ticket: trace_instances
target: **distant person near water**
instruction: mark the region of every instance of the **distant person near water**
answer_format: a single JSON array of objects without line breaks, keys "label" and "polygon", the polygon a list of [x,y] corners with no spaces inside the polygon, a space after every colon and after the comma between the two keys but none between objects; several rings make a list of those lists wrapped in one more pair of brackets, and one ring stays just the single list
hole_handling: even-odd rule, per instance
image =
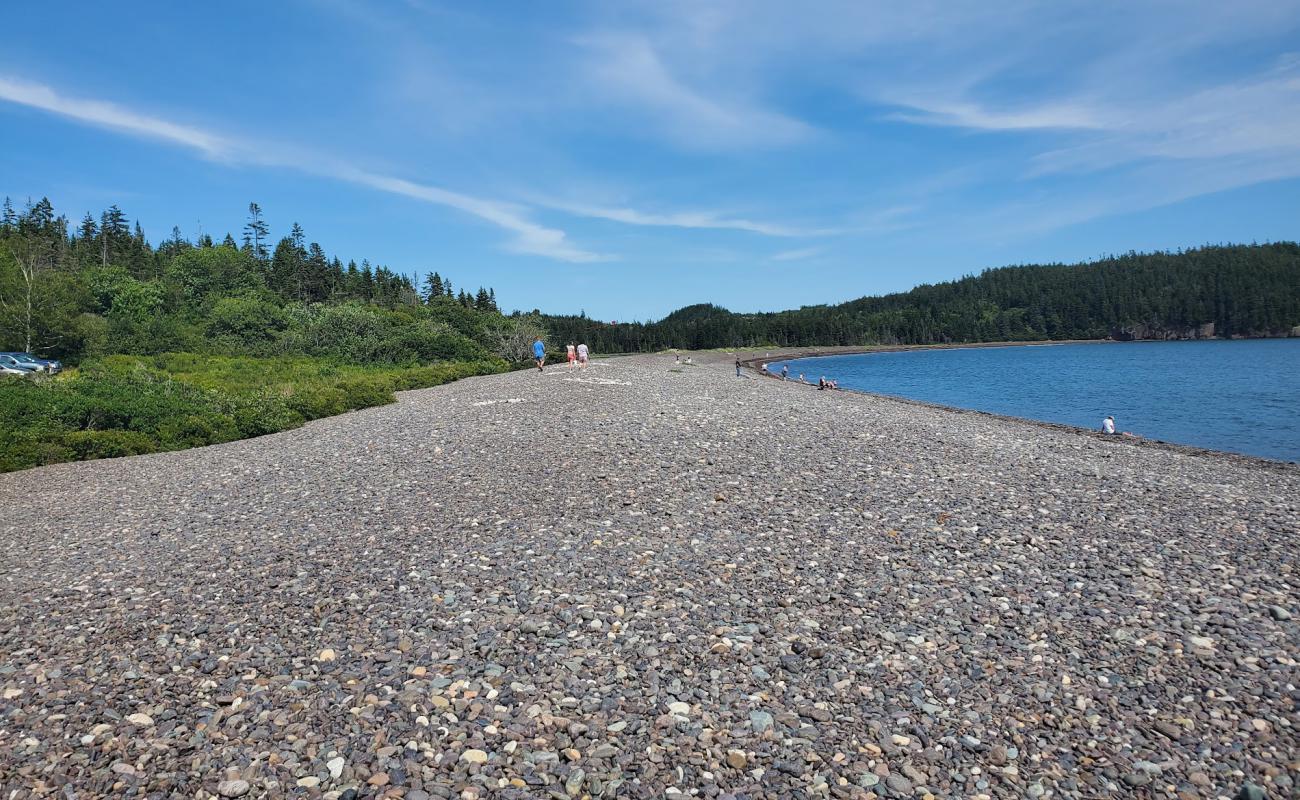
[{"label": "distant person near water", "polygon": [[788,364],[782,365],[780,376],[783,381],[788,380],[789,373],[789,369]]},{"label": "distant person near water", "polygon": [[738,356],[735,360],[735,369],[737,377],[741,377],[741,373],[742,363]]},{"label": "distant person near water", "polygon": [[544,371],[545,351],[545,347],[540,337],[533,342],[533,352],[535,361],[539,372]]},{"label": "distant person near water", "polygon": [[770,374],[768,364],[764,363],[760,365],[760,373],[765,376],[769,376]]},{"label": "distant person near water", "polygon": [[577,353],[579,368],[581,369],[585,369],[588,363],[589,357],[589,350],[587,344],[581,342],[577,347]]},{"label": "distant person near water", "polygon": [[1106,416],[1102,422],[1101,428],[1101,432],[1106,435],[1116,435],[1116,429],[1114,421],[1112,416]]},{"label": "distant person near water", "polygon": [[575,343],[569,343],[566,348],[567,362],[571,371],[575,367],[577,359]]}]

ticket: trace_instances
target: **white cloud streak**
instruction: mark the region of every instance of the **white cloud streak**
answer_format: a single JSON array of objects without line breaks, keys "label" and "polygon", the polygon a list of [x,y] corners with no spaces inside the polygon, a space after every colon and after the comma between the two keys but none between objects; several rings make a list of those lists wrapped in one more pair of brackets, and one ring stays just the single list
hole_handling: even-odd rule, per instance
[{"label": "white cloud streak", "polygon": [[585,36],[577,41],[591,56],[583,71],[583,78],[602,93],[607,102],[632,106],[652,126],[659,129],[681,147],[698,150],[782,146],[807,139],[813,132],[812,127],[797,119],[759,107],[737,97],[726,97],[716,91],[711,94],[686,84],[669,69],[653,44],[644,36],[626,33]]},{"label": "white cloud streak", "polygon": [[564,231],[543,226],[530,220],[523,209],[513,205],[463,194],[438,187],[365,170],[334,159],[321,159],[299,152],[292,157],[275,155],[275,149],[231,138],[134,111],[106,101],[64,96],[47,86],[0,76],[0,100],[52,113],[87,124],[131,135],[190,148],[205,158],[232,164],[271,166],[329,178],[462,211],[510,232],[514,237],[506,248],[513,252],[578,263],[609,260],[608,256],[586,251],[568,242]]},{"label": "white cloud streak", "polygon": [[121,132],[182,145],[195,149],[208,158],[218,159],[228,155],[232,144],[221,137],[202,130],[137,113],[108,102],[64,97],[46,86],[0,76],[0,99]]},{"label": "white cloud streak", "polygon": [[970,101],[928,103],[913,100],[908,110],[890,114],[885,118],[920,125],[958,127],[986,131],[1049,130],[1106,130],[1110,125],[1091,109],[1076,105],[1052,104],[1013,110],[990,109]]},{"label": "white cloud streak", "polygon": [[818,247],[809,247],[778,252],[770,256],[769,260],[778,262],[804,260],[818,256],[824,252],[824,248]]},{"label": "white cloud streak", "polygon": [[541,205],[577,216],[607,220],[635,226],[664,227],[710,230],[734,230],[774,237],[804,237],[837,234],[840,230],[827,228],[801,228],[726,216],[713,212],[692,211],[659,213],[647,212],[623,206],[608,206],[571,203],[553,199],[542,199],[535,202]]}]

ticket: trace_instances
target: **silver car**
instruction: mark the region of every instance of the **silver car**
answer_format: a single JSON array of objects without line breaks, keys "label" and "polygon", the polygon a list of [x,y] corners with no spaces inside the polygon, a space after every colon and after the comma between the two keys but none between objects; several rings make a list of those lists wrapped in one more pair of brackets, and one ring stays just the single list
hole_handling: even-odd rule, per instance
[{"label": "silver car", "polygon": [[9,352],[0,354],[17,360],[19,367],[32,369],[38,371],[54,374],[62,371],[62,364],[57,360],[42,359],[25,352]]},{"label": "silver car", "polygon": [[34,364],[28,364],[21,361],[13,355],[5,354],[0,354],[0,367],[4,367],[9,372],[27,375],[31,375],[43,369]]}]

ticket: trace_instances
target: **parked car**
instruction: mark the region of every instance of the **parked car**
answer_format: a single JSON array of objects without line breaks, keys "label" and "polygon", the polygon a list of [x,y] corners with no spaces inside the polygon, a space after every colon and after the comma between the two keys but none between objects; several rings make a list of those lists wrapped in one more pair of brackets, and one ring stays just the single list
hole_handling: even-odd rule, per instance
[{"label": "parked car", "polygon": [[12,366],[4,363],[0,363],[0,376],[30,376],[34,373],[30,370]]},{"label": "parked car", "polygon": [[42,359],[34,356],[28,353],[18,352],[9,352],[7,353],[0,353],[0,355],[12,357],[20,363],[20,366],[30,367],[37,371],[43,371],[52,374],[54,374],[62,371],[62,366],[60,361],[56,360]]},{"label": "parked car", "polygon": [[0,354],[0,367],[6,368],[6,372],[10,374],[15,373],[28,376],[32,375],[40,369],[34,365],[27,364],[8,354]]}]

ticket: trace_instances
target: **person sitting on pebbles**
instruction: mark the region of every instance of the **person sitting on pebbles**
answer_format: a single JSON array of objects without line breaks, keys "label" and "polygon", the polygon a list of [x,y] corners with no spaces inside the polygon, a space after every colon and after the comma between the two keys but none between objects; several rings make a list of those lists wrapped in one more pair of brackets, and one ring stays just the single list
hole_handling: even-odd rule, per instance
[{"label": "person sitting on pebbles", "polygon": [[1104,435],[1116,435],[1129,438],[1142,438],[1135,434],[1130,432],[1117,430],[1113,416],[1108,416],[1102,421],[1101,432]]}]

